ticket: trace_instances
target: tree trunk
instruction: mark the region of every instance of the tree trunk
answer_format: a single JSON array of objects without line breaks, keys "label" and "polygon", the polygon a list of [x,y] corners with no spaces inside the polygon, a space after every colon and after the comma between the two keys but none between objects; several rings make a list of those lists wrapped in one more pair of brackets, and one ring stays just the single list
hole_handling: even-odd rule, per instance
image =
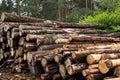
[{"label": "tree trunk", "polygon": [[114,76],[120,77],[120,66],[119,66],[115,68],[114,72]]},{"label": "tree trunk", "polygon": [[20,0],[17,0],[17,15],[20,15],[21,11],[20,13],[21,10],[20,9]]},{"label": "tree trunk", "polygon": [[43,22],[45,20],[42,19],[29,17],[25,16],[13,15],[9,13],[4,12],[3,14],[2,12],[1,19],[3,22]]},{"label": "tree trunk", "polygon": [[92,74],[99,74],[100,73],[99,69],[84,69],[86,70],[82,70],[82,74],[84,77],[89,75]]},{"label": "tree trunk", "polygon": [[72,65],[67,67],[67,71],[69,75],[77,74],[78,73],[82,72],[82,70],[87,68],[87,64],[85,63],[80,63],[78,64],[72,64]]},{"label": "tree trunk", "polygon": [[114,54],[91,54],[87,56],[87,63],[89,64],[93,64],[98,63],[102,58],[102,60],[109,59],[116,59],[120,57],[120,54],[118,53]]}]

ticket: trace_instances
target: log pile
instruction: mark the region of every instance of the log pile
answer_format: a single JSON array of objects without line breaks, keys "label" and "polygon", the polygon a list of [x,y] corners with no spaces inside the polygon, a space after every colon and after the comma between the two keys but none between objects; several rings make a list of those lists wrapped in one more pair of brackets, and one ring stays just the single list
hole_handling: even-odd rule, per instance
[{"label": "log pile", "polygon": [[100,80],[104,79],[105,80],[109,80],[112,78],[116,80],[119,80],[120,72],[120,43],[119,32],[117,33],[108,34],[108,33],[102,30],[96,30],[93,24],[83,24],[69,23],[54,21],[35,18],[30,17],[13,15],[8,13],[4,13],[1,15],[0,30],[1,33],[0,36],[0,68],[8,68],[13,72],[21,73],[24,72],[30,72],[35,75],[40,75],[41,80],[63,80],[61,79],[68,80]]}]

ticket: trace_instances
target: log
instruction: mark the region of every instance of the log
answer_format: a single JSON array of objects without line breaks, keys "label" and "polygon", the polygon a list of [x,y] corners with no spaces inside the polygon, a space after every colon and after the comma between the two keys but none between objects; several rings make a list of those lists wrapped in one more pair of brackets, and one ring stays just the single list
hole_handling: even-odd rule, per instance
[{"label": "log", "polygon": [[103,80],[104,76],[103,74],[91,74],[87,76],[86,79],[87,80]]},{"label": "log", "polygon": [[38,50],[52,50],[56,48],[56,47],[59,48],[60,48],[64,45],[62,44],[51,44],[47,45],[41,45]]},{"label": "log", "polygon": [[120,57],[120,56],[119,52],[117,55],[117,53],[115,54],[92,54],[88,55],[86,59],[87,59],[87,63],[89,64],[93,64],[98,63],[102,58],[102,60],[109,59],[116,59]]},{"label": "log", "polygon": [[120,77],[120,66],[119,66],[115,68],[114,72],[114,76]]},{"label": "log", "polygon": [[64,62],[66,69],[68,66],[72,66],[71,65],[76,63],[78,61],[76,60],[71,57],[67,57],[65,61]]},{"label": "log", "polygon": [[61,38],[62,39],[58,38],[60,39],[56,39],[55,42],[57,44],[66,44],[71,42],[67,39],[65,39]]},{"label": "log", "polygon": [[62,78],[60,74],[54,74],[53,76],[53,80],[62,80]]},{"label": "log", "polygon": [[74,31],[78,34],[89,34],[87,35],[92,34],[90,35],[95,34],[107,34],[107,32],[103,30],[90,29],[88,29],[84,28],[86,29],[81,29],[78,31]]},{"label": "log", "polygon": [[84,35],[80,35],[78,36],[70,36],[69,39],[71,42],[75,42],[88,41],[92,41],[105,42],[120,42],[120,39],[118,38],[107,37],[103,37],[91,36]]},{"label": "log", "polygon": [[55,48],[54,50],[54,54],[58,54],[62,53],[66,51],[77,51],[79,49],[77,48]]},{"label": "log", "polygon": [[98,53],[96,54],[107,53],[119,53],[120,52],[119,48],[114,48],[112,49],[101,49],[93,50],[79,51],[73,51],[72,54],[72,58],[77,58],[75,59],[83,58],[91,54]]},{"label": "log", "polygon": [[105,62],[106,66],[110,69],[111,68],[113,68],[117,66],[120,66],[120,59],[112,59],[114,60],[109,60]]},{"label": "log", "polygon": [[20,36],[23,36],[27,34],[66,34],[68,33],[62,30],[21,30],[19,33]]},{"label": "log", "polygon": [[3,12],[1,16],[1,20],[4,22],[43,22],[45,20],[43,19],[36,18],[24,16],[14,15],[9,13]]},{"label": "log", "polygon": [[10,31],[12,31],[11,34],[11,38],[18,38],[19,36],[19,29],[17,28],[15,28]]},{"label": "log", "polygon": [[115,48],[119,48],[120,46],[119,47],[120,44],[118,43],[113,43],[109,44],[104,44],[102,45],[103,44],[99,45],[92,46],[84,47],[81,49],[82,48],[77,49],[80,51],[82,51],[82,49],[88,50],[92,50],[101,49],[106,49]]},{"label": "log", "polygon": [[87,68],[87,64],[85,63],[81,63],[77,64],[72,64],[72,65],[67,67],[67,71],[69,75],[78,74],[76,73],[81,73],[82,71],[83,70]]},{"label": "log", "polygon": [[42,39],[37,39],[36,44],[37,42],[38,47],[40,45],[45,45],[48,44],[46,45],[51,44],[55,44],[55,40],[50,38],[44,38]]},{"label": "log", "polygon": [[66,57],[61,54],[58,54],[54,56],[54,58],[55,62],[59,64],[60,63],[64,62],[64,57]]},{"label": "log", "polygon": [[52,80],[52,75],[48,74],[41,74],[41,79],[44,80]]},{"label": "log", "polygon": [[23,25],[19,25],[19,29],[20,31],[23,30],[41,30],[44,29],[40,26],[33,26]]},{"label": "log", "polygon": [[98,64],[91,64],[93,65],[89,65],[88,68],[89,69],[98,69]]},{"label": "log", "polygon": [[92,24],[82,24],[70,23],[57,22],[55,22],[58,26],[60,28],[94,28],[94,25]]},{"label": "log", "polygon": [[45,72],[50,74],[54,74],[59,72],[59,66],[56,64],[49,64],[51,65],[47,65],[45,68]]},{"label": "log", "polygon": [[44,67],[45,67],[49,64],[51,64],[55,63],[54,59],[54,55],[52,54],[42,57],[41,61],[41,65]]},{"label": "log", "polygon": [[68,77],[65,66],[61,64],[59,64],[59,72],[63,79],[66,79]]},{"label": "log", "polygon": [[120,78],[118,77],[113,76],[109,77],[105,77],[104,80],[120,80]]},{"label": "log", "polygon": [[14,48],[10,48],[10,53],[12,57],[16,54],[15,53]]},{"label": "log", "polygon": [[37,51],[38,46],[36,44],[32,43],[27,43],[27,42],[23,44],[23,47],[28,50],[31,51]]},{"label": "log", "polygon": [[25,42],[25,38],[24,37],[20,37],[18,45],[19,44],[21,46],[23,46]]},{"label": "log", "polygon": [[39,23],[41,22],[36,23],[32,22],[28,22],[24,23],[20,22],[16,23],[18,22],[6,22],[2,23],[2,26],[5,26],[3,27],[5,32],[6,32],[13,28],[19,28],[19,25],[34,26],[40,27],[38,26],[42,27],[40,26],[45,27],[47,28],[48,26],[49,28],[53,26],[53,24],[49,23]]},{"label": "log", "polygon": [[86,70],[82,70],[82,74],[84,77],[89,75],[90,74],[99,74],[100,73],[99,69],[84,69]]}]

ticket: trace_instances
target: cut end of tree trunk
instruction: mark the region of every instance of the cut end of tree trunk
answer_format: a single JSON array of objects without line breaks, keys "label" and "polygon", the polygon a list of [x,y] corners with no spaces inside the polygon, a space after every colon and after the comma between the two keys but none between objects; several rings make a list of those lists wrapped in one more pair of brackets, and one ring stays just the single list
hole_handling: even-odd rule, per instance
[{"label": "cut end of tree trunk", "polygon": [[74,74],[72,66],[68,66],[67,69],[67,71],[69,75],[73,75]]},{"label": "cut end of tree trunk", "polygon": [[98,63],[101,58],[101,54],[91,54],[87,56],[87,63],[89,64],[93,64]]},{"label": "cut end of tree trunk", "polygon": [[106,74],[109,70],[109,69],[106,64],[106,62],[105,64],[106,60],[101,60],[98,65],[98,67],[101,73]]},{"label": "cut end of tree trunk", "polygon": [[47,59],[43,57],[41,60],[41,64],[44,68],[47,64]]}]

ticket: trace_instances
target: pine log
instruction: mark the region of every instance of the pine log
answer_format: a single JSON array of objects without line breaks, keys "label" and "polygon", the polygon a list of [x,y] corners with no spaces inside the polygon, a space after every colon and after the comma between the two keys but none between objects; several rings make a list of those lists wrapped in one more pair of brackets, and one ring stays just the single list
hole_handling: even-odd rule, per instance
[{"label": "pine log", "polygon": [[55,44],[55,40],[53,39],[47,38],[43,38],[41,39],[37,39],[37,43],[38,47],[40,45],[45,45],[48,44],[46,45],[51,44]]},{"label": "pine log", "polygon": [[74,59],[71,57],[67,57],[64,62],[66,69],[69,65],[70,66],[73,64],[77,63],[78,61]]},{"label": "pine log", "polygon": [[2,26],[5,26],[3,27],[5,32],[6,32],[11,29],[14,28],[19,28],[20,25],[33,26],[35,26],[40,27],[38,26],[42,27],[40,26],[45,27],[47,28],[48,26],[49,28],[53,26],[53,24],[49,23],[39,23],[41,22],[37,23],[31,22],[22,23],[18,22],[19,23],[15,22],[6,22],[2,23]]},{"label": "pine log", "polygon": [[19,29],[17,28],[15,28],[11,30],[12,32],[11,31],[11,36],[12,38],[16,38],[17,37],[18,39],[19,33]]},{"label": "pine log", "polygon": [[14,48],[10,48],[10,53],[12,57],[15,56],[15,52]]},{"label": "pine log", "polygon": [[107,34],[107,32],[103,30],[91,29],[79,29],[81,30],[75,32],[78,34]]},{"label": "pine log", "polygon": [[70,36],[69,39],[71,42],[75,42],[88,41],[95,41],[104,42],[102,41],[107,42],[120,42],[120,39],[118,38],[107,37],[103,37],[91,36],[84,35],[80,35],[78,36]]},{"label": "pine log", "polygon": [[84,69],[86,70],[82,70],[82,74],[84,77],[89,75],[90,74],[99,74],[100,73],[99,69]]},{"label": "pine log", "polygon": [[112,49],[101,49],[93,50],[79,51],[73,51],[72,53],[72,57],[77,59],[86,57],[87,56],[91,54],[98,53],[96,54],[107,53],[119,53],[120,52],[119,48],[114,48]]},{"label": "pine log", "polygon": [[104,80],[120,80],[120,78],[115,76],[110,76],[112,77],[105,77]]},{"label": "pine log", "polygon": [[4,22],[43,22],[45,20],[43,19],[36,18],[24,16],[14,15],[9,13],[3,12],[1,16],[1,20]]},{"label": "pine log", "polygon": [[44,80],[52,80],[52,75],[48,74],[41,74],[41,79]]},{"label": "pine log", "polygon": [[87,43],[85,44],[65,44],[64,43],[63,48],[77,48],[89,46],[92,46],[97,45],[92,43],[91,45],[91,43]]},{"label": "pine log", "polygon": [[42,39],[46,36],[41,35],[29,34],[27,34],[26,39],[28,41],[39,39]]},{"label": "pine log", "polygon": [[92,54],[88,55],[86,59],[87,59],[87,63],[89,64],[93,64],[98,63],[102,58],[102,60],[109,59],[116,59],[120,57],[120,54],[119,53],[113,54],[114,53],[110,54]]},{"label": "pine log", "polygon": [[62,30],[21,30],[19,33],[20,36],[24,35],[23,36],[27,34],[64,34],[68,33]]},{"label": "pine log", "polygon": [[103,44],[99,45],[91,46],[79,48],[79,49],[77,50],[82,51],[82,49],[87,50],[91,50],[102,49],[106,49],[115,48],[119,48],[120,46],[119,47],[120,43],[112,43],[110,44],[105,44],[101,45]]},{"label": "pine log", "polygon": [[41,45],[38,50],[52,50],[56,48],[56,47],[59,48],[60,48],[64,45],[62,44],[51,44],[47,45]]},{"label": "pine log", "polygon": [[58,38],[60,39],[56,39],[55,42],[57,44],[66,44],[71,42],[67,39],[65,39],[61,38],[62,39]]},{"label": "pine log", "polygon": [[111,60],[107,60],[105,63],[108,68],[112,68],[118,66],[120,66],[120,59],[113,59]]},{"label": "pine log", "polygon": [[66,57],[61,54],[58,54],[54,56],[54,58],[55,62],[59,64],[60,63],[64,62],[64,57]]},{"label": "pine log", "polygon": [[87,80],[103,80],[104,76],[103,74],[91,74],[87,76],[86,79]]},{"label": "pine log", "polygon": [[77,48],[55,48],[54,50],[54,54],[58,54],[62,53],[66,51],[77,51],[79,49]]},{"label": "pine log", "polygon": [[71,56],[72,52],[75,52],[73,51],[64,51],[62,54],[62,55],[67,56]]},{"label": "pine log", "polygon": [[68,77],[65,66],[61,64],[59,64],[59,72],[63,79],[66,79]]},{"label": "pine log", "polygon": [[70,23],[57,22],[55,23],[59,26],[57,27],[64,28],[94,28],[94,25],[92,24],[82,24]]},{"label": "pine log", "polygon": [[45,56],[52,54],[52,52],[48,50],[49,51],[37,51],[37,52],[33,54],[34,60],[35,62],[40,61],[41,61],[41,59]]},{"label": "pine log", "polygon": [[33,26],[23,25],[19,25],[19,29],[20,31],[23,30],[42,30],[42,27],[40,26]]},{"label": "pine log", "polygon": [[60,74],[54,74],[53,76],[53,80],[62,80],[62,78]]},{"label": "pine log", "polygon": [[98,69],[98,64],[91,64],[93,65],[89,65],[88,68],[89,69]]},{"label": "pine log", "polygon": [[67,71],[69,75],[78,74],[76,73],[81,73],[82,71],[83,70],[87,68],[87,64],[85,63],[81,63],[77,64],[72,64],[72,65],[67,67]]},{"label": "pine log", "polygon": [[30,51],[37,51],[38,47],[36,44],[32,43],[24,43],[24,45],[23,45],[25,49],[29,50]]},{"label": "pine log", "polygon": [[33,62],[41,61],[41,59],[45,56],[53,54],[52,51],[40,51],[32,52],[28,51],[27,54],[27,59],[28,63],[31,63],[33,59],[35,61]]},{"label": "pine log", "polygon": [[114,72],[114,76],[120,77],[120,66],[119,66],[115,68]]},{"label": "pine log", "polygon": [[52,54],[42,57],[41,61],[41,65],[44,67],[45,67],[49,64],[51,64],[55,63],[54,59],[54,55]]},{"label": "pine log", "polygon": [[19,44],[21,46],[23,46],[25,42],[25,38],[24,37],[20,37],[18,45]]},{"label": "pine log", "polygon": [[45,72],[50,74],[54,74],[59,72],[59,68],[57,64],[49,64],[51,65],[47,65],[45,68]]}]

